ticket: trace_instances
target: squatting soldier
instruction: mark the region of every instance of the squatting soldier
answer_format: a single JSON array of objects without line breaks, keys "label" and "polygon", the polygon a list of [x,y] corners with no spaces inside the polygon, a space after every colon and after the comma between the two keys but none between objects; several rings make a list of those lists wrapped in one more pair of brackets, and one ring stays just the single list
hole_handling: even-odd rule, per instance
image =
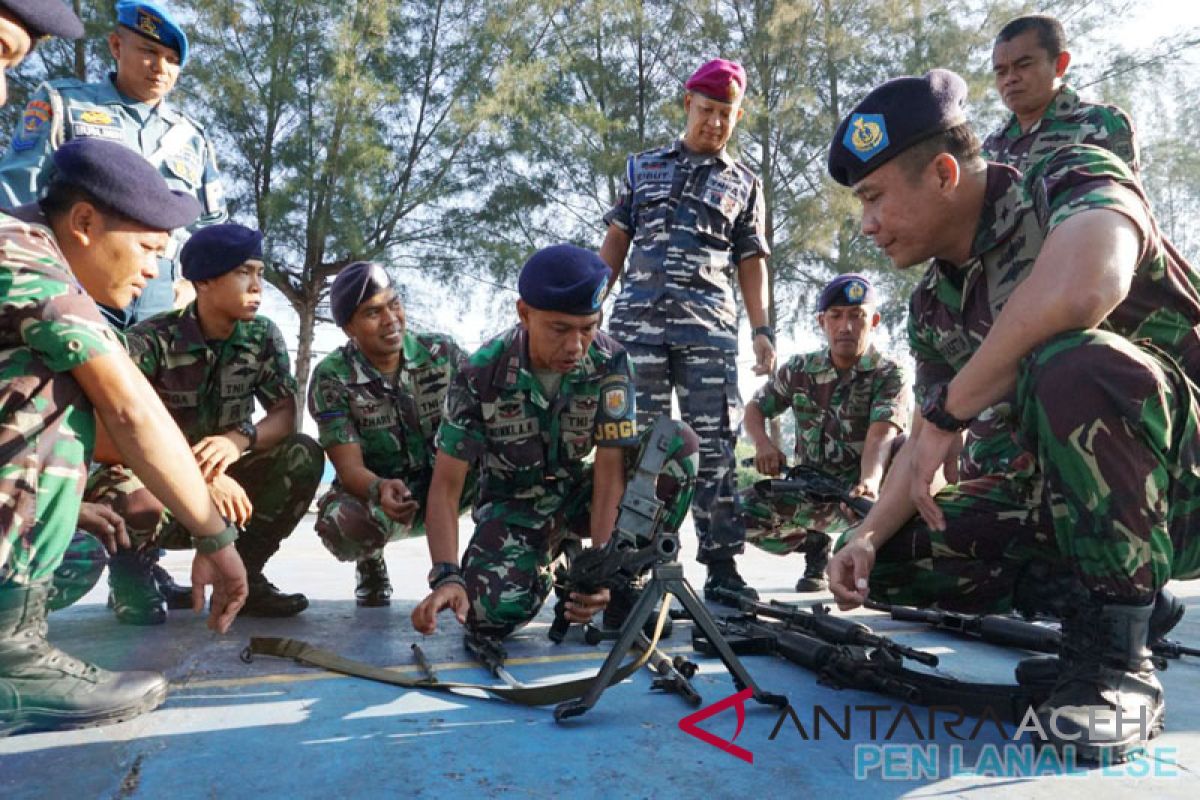
[{"label": "squatting soldier", "polygon": [[[965,83],[955,74],[937,69],[922,78],[902,77],[877,87],[843,120],[831,144],[829,167],[834,180],[853,188],[862,206],[862,228],[900,269],[934,258],[911,299],[909,339],[917,362],[916,390],[922,411],[871,512],[845,540],[829,565],[831,587],[843,608],[874,599],[976,612],[1008,610],[1021,572],[1034,559],[1057,562],[1073,576],[1080,595],[1063,618],[1063,656],[1053,694],[1039,710],[1043,728],[1056,744],[1074,744],[1082,758],[1118,759],[1162,727],[1164,698],[1147,650],[1155,593],[1169,580],[1200,576],[1200,501],[1197,381],[1200,376],[1200,276],[1163,237],[1132,169],[1111,152],[1088,144],[1061,147],[1023,176],[1009,167],[985,162],[964,113]],[[989,406],[1005,411],[1009,435],[991,440],[993,471],[955,474],[962,430]]]},{"label": "squatting soldier", "polygon": [[[51,153],[64,142],[85,136],[119,142],[141,154],[159,169],[171,188],[196,197],[204,212],[194,225],[174,231],[157,275],[127,309],[101,308],[111,323],[122,329],[174,307],[178,250],[190,230],[223,221],[227,216],[215,150],[202,126],[167,101],[188,56],[188,40],[183,30],[162,3],[121,0],[116,5],[117,28],[108,36],[108,45],[117,69],[100,82],[86,83],[72,77],[44,82],[33,94],[13,134],[8,152],[0,163],[0,204],[10,207],[35,201],[46,182]],[[181,281],[180,290],[191,293]]]},{"label": "squatting soldier", "polygon": [[1056,18],[1045,15],[1030,15],[1014,19],[1001,29],[994,44],[992,62],[996,87],[1005,106],[1013,113],[1002,127],[987,136],[982,147],[985,159],[1009,165],[1024,173],[1056,149],[1068,144],[1092,144],[1110,150],[1126,162],[1135,173],[1140,169],[1133,123],[1127,114],[1118,107],[1085,102],[1063,80],[1071,59],[1062,25]]},{"label": "squatting soldier", "polygon": [[724,149],[742,115],[747,76],[741,65],[718,58],[700,67],[686,82],[683,103],[688,118],[683,138],[670,145],[628,157],[623,193],[604,219],[608,229],[600,254],[612,270],[612,283],[620,277],[629,254],[623,289],[616,300],[609,331],[625,347],[637,371],[638,406],[642,428],[671,411],[671,394],[674,389],[682,417],[700,437],[700,468],[692,511],[699,542],[698,560],[707,565],[706,597],[718,588],[757,597],[737,573],[734,558],[743,551],[745,534],[735,510],[733,450],[740,397],[737,388],[737,316],[732,285],[735,272],[753,333],[756,374],[767,375],[774,366],[774,333],[768,325],[764,296],[767,244],[761,183],[751,170]]},{"label": "squatting soldier", "polygon": [[[867,276],[851,272],[834,278],[824,288],[817,302],[818,323],[829,344],[825,349],[791,358],[746,406],[745,429],[755,445],[755,466],[763,475],[779,474],[787,459],[766,433],[765,420],[792,409],[796,421],[796,464],[820,469],[850,488],[850,495],[875,499],[893,451],[903,437],[910,411],[905,377],[899,365],[881,355],[870,341],[880,321],[875,290]],[[751,487],[740,497],[748,541],[772,553],[804,552],[807,565],[795,588],[800,593],[826,589],[824,574],[832,541],[858,521],[835,502],[815,502],[810,498],[786,493],[764,498]]]},{"label": "squatting soldier", "polygon": [[[498,640],[534,617],[552,588],[551,564],[568,538],[590,536],[593,545],[603,545],[612,535],[631,457],[639,443],[632,369],[623,347],[598,330],[609,268],[593,253],[567,244],[535,252],[521,270],[517,308],[520,324],[483,345],[463,363],[449,391],[437,441],[438,449],[426,520],[433,569],[430,574],[431,591],[411,616],[416,630],[431,634],[439,611],[450,607],[472,635]],[[663,526],[676,531],[686,515],[696,471],[698,442],[687,425],[677,423],[657,489],[667,509]],[[457,542],[458,500],[472,464],[479,469],[479,497],[474,510],[476,529],[459,566]],[[564,614],[571,622],[586,622],[610,601],[608,589],[589,595],[571,593]],[[594,464],[583,461],[594,450]]]},{"label": "squatting soldier", "polygon": [[[323,470],[323,455],[315,440],[297,431],[297,388],[281,333],[271,321],[259,315],[263,265],[260,232],[230,222],[200,230],[186,244],[180,257],[185,278],[196,283],[197,299],[183,309],[166,313],[127,331],[127,347],[133,361],[150,382],[192,447],[193,459],[205,476],[210,494],[224,515],[243,530],[237,545],[248,574],[249,596],[240,614],[252,616],[292,616],[308,607],[304,594],[282,594],[262,573],[263,567],[308,510]],[[161,624],[166,616],[163,598],[144,563],[157,557],[158,548],[181,549],[191,546],[182,526],[125,464],[114,463],[93,474],[88,483],[88,499],[111,506],[124,520],[134,547],[116,553],[110,563],[110,603],[121,623]],[[256,399],[267,412],[256,424],[253,420]]]},{"label": "squatting soldier", "polygon": [[[0,735],[31,729],[73,728],[127,719],[156,707],[166,696],[167,680],[156,671],[110,672],[63,653],[46,640],[46,614],[52,579],[80,518],[80,504],[97,423],[118,431],[121,456],[191,530],[197,551],[192,570],[195,610],[202,609],[204,585],[215,585],[209,627],[225,632],[247,596],[245,571],[233,546],[238,531],[222,519],[175,423],[105,323],[92,298],[119,306],[127,303],[154,273],[171,229],[193,222],[200,210],[192,197],[171,192],[154,167],[121,145],[94,140],[66,144],[54,154],[55,173],[40,204],[0,214],[0,420],[0,668]],[[81,23],[57,0],[0,0],[0,38],[6,43],[0,62],[6,68],[19,62],[37,35],[80,35]],[[115,525],[96,527],[112,546],[122,535]]]},{"label": "squatting soldier", "polygon": [[[407,330],[403,306],[386,271],[378,264],[358,261],[339,272],[330,290],[330,305],[333,317],[350,341],[324,358],[313,373],[308,396],[309,409],[319,428],[319,440],[338,473],[331,490],[320,499],[316,529],[326,547],[340,560],[357,561],[356,603],[361,606],[388,606],[392,591],[382,550],[388,542],[422,534],[436,451],[434,440],[441,418],[444,399],[463,353],[451,337],[437,333],[417,333]],[[474,492],[463,491],[464,508],[474,500]]]}]

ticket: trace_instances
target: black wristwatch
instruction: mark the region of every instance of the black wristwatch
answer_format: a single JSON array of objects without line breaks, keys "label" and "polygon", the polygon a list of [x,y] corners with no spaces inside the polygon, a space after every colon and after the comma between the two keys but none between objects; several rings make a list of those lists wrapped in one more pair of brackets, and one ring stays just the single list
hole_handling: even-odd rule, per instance
[{"label": "black wristwatch", "polygon": [[248,438],[249,442],[247,447],[247,451],[252,451],[256,445],[258,433],[257,428],[251,421],[243,421],[236,426],[235,430]]},{"label": "black wristwatch", "polygon": [[946,410],[945,405],[948,392],[948,383],[943,383],[928,393],[921,409],[921,416],[935,426],[943,431],[957,433],[967,428],[972,420],[963,420],[953,416]]},{"label": "black wristwatch", "polygon": [[427,575],[429,588],[435,590],[444,583],[450,581],[457,582],[465,587],[465,581],[462,576],[461,571],[458,564],[451,562],[436,562]]},{"label": "black wristwatch", "polygon": [[766,336],[773,346],[775,343],[775,333],[773,329],[770,325],[761,326],[755,327],[752,332],[752,337],[756,337],[760,335]]}]

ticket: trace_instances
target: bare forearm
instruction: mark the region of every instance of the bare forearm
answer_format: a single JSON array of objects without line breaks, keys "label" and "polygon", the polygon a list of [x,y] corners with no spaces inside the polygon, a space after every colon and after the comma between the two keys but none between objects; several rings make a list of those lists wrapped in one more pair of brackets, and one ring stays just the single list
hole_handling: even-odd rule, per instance
[{"label": "bare forearm", "polygon": [[746,404],[743,420],[744,430],[756,448],[765,447],[772,444],[766,428],[766,419],[756,402],[752,401]]},{"label": "bare forearm", "polygon": [[860,462],[860,481],[878,486],[885,472],[892,445],[898,432],[897,428],[888,422],[876,422],[869,427]]},{"label": "bare forearm", "polygon": [[617,282],[622,272],[632,237],[616,225],[610,225],[598,254],[601,259],[607,264],[611,272],[608,284],[610,290]]},{"label": "bare forearm", "polygon": [[769,324],[765,300],[766,284],[766,264],[763,258],[757,256],[741,261],[738,265],[737,272],[739,285],[748,320],[752,329]]},{"label": "bare forearm", "polygon": [[433,563],[458,563],[458,531],[459,507],[468,467],[467,463],[438,452],[428,496],[425,520],[428,546]]},{"label": "bare forearm", "polygon": [[260,421],[256,423],[257,433],[256,451],[264,451],[270,449],[298,431],[298,423],[297,402],[295,397],[288,397],[277,402]]},{"label": "bare forearm", "polygon": [[610,539],[616,523],[619,511],[619,506],[625,486],[624,463],[622,448],[598,448],[593,468],[593,490],[589,531],[593,546],[601,546]]},{"label": "bare forearm", "polygon": [[866,538],[877,548],[890,539],[916,512],[916,507],[909,496],[909,455],[915,438],[910,438],[900,450],[891,469],[887,474],[880,491],[878,499],[866,517],[854,532],[854,538]]}]

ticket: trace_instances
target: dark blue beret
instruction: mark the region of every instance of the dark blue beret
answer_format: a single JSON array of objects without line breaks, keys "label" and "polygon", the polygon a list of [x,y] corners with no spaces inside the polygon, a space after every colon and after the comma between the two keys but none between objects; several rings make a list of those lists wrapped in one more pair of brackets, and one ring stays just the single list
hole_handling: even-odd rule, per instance
[{"label": "dark blue beret", "polygon": [[251,259],[261,260],[263,235],[260,231],[232,223],[204,227],[191,236],[181,250],[180,261],[183,278],[194,281],[217,278]]},{"label": "dark blue beret", "polygon": [[379,263],[359,261],[348,265],[334,279],[330,292],[330,306],[335,323],[340,327],[344,327],[350,320],[356,310],[363,302],[381,291],[392,286],[391,277]]},{"label": "dark blue beret", "polygon": [[13,15],[34,39],[44,36],[55,36],[67,39],[76,39],[82,37],[84,30],[82,24],[69,5],[60,0],[0,0],[0,6]]},{"label": "dark blue beret", "polygon": [[138,153],[122,144],[93,137],[81,137],[70,140],[54,151],[52,181],[77,187],[84,190],[112,210],[149,228],[166,231],[188,226],[198,218],[201,209],[196,199],[188,194],[171,190],[160,173]]},{"label": "dark blue beret", "polygon": [[173,49],[179,54],[181,67],[186,63],[189,47],[186,35],[165,6],[156,2],[136,2],[129,0],[120,0],[116,6],[117,23],[146,38]]},{"label": "dark blue beret", "polygon": [[877,294],[871,282],[867,276],[857,273],[847,273],[836,276],[824,287],[820,295],[817,306],[817,311],[822,312],[833,306],[854,306],[868,304],[875,304],[877,300]]},{"label": "dark blue beret", "polygon": [[532,255],[523,266],[518,283],[519,295],[531,308],[577,315],[588,315],[600,311],[611,270],[595,252],[568,243],[543,248]]},{"label": "dark blue beret", "polygon": [[948,70],[934,69],[922,77],[902,77],[885,82],[871,91],[840,124],[831,142],[828,159],[828,170],[834,180],[845,186],[851,186],[914,144],[966,122],[965,104],[967,88],[962,78]]}]

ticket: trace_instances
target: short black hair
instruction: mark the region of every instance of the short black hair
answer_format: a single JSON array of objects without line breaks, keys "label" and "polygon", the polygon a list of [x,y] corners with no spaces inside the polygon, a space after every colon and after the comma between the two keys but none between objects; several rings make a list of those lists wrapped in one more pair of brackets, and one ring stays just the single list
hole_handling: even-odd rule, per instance
[{"label": "short black hair", "polygon": [[53,179],[52,178],[38,204],[47,217],[54,218],[62,216],[78,203],[86,201],[107,217],[130,222],[128,217],[97,198],[89,191],[75,184]]},{"label": "short black hair", "polygon": [[970,125],[964,123],[933,135],[912,145],[897,156],[902,168],[910,178],[915,178],[931,160],[941,153],[948,153],[961,163],[966,163],[981,157],[981,141]]},{"label": "short black hair", "polygon": [[996,39],[997,44],[1007,42],[1028,31],[1032,30],[1037,32],[1038,41],[1040,46],[1047,51],[1051,58],[1055,58],[1067,49],[1065,30],[1060,21],[1053,16],[1040,14],[1019,17],[1007,23],[999,32]]}]

